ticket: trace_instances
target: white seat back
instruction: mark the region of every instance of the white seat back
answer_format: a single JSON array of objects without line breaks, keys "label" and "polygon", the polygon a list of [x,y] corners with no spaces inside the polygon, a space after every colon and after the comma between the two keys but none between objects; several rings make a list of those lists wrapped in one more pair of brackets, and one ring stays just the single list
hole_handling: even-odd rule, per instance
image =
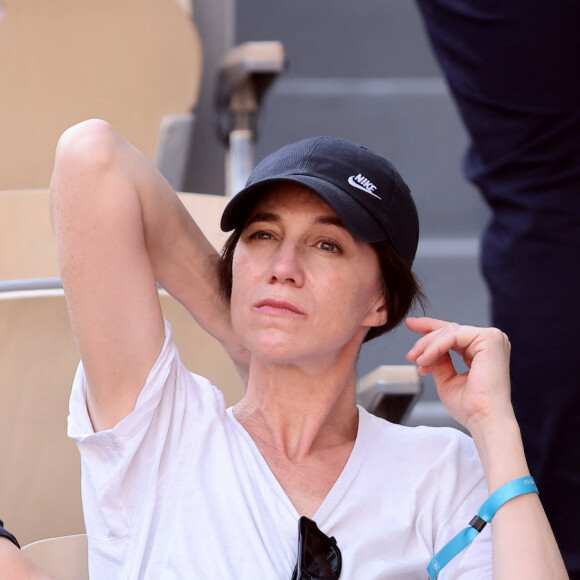
[{"label": "white seat back", "polygon": [[174,0],[74,0],[52,0],[48,2],[33,0],[2,0],[3,13],[0,22],[0,154],[2,169],[0,173],[0,189],[48,187],[57,139],[65,129],[82,120],[96,117],[106,119],[126,138],[149,157],[154,160],[161,122],[164,116],[189,112],[196,105],[201,80],[202,62],[200,41],[190,15]]}]

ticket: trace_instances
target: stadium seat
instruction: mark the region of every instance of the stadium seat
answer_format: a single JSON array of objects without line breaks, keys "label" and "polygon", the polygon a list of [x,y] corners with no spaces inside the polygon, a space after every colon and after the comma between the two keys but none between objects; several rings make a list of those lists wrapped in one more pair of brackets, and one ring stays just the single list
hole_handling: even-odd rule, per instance
[{"label": "stadium seat", "polygon": [[46,3],[33,0],[3,0],[3,12],[0,24],[0,77],[2,84],[0,95],[0,156],[3,160],[0,182],[0,190],[20,188],[48,188],[58,136],[68,127],[87,118],[107,119],[122,134],[151,159],[155,158],[161,125],[168,115],[187,115],[195,106],[199,92],[202,69],[202,57],[199,37],[191,18],[175,0],[102,0],[98,2],[58,0]]}]

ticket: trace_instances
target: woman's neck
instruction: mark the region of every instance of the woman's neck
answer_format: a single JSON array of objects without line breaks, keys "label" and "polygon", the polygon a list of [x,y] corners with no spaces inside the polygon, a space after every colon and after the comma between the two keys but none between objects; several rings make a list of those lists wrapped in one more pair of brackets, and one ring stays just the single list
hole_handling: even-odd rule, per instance
[{"label": "woman's neck", "polygon": [[234,408],[234,415],[246,429],[260,448],[264,446],[293,460],[299,460],[311,454],[355,441],[358,425],[358,413],[355,396],[355,374],[354,363],[347,369],[343,364],[312,368],[294,365],[268,364],[253,358],[250,368],[250,373],[246,395]]}]

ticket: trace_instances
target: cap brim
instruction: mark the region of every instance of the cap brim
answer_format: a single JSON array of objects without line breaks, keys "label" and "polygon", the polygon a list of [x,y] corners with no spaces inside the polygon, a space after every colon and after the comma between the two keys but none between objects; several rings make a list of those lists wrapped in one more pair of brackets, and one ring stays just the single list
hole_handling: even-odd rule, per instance
[{"label": "cap brim", "polygon": [[322,199],[333,209],[349,231],[358,238],[365,242],[372,243],[383,241],[390,238],[372,215],[359,203],[346,192],[330,183],[315,177],[304,175],[293,175],[280,178],[265,179],[247,186],[234,196],[225,208],[221,220],[221,229],[226,232],[242,226],[257,199],[266,187],[279,183],[288,182],[304,185]]}]

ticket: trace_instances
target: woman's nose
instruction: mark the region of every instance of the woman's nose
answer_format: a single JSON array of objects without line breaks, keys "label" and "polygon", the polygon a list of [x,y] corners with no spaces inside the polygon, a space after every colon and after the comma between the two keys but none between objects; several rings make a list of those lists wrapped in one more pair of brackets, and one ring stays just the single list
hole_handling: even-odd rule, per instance
[{"label": "woman's nose", "polygon": [[302,285],[304,280],[304,276],[302,260],[299,249],[294,245],[282,243],[277,249],[272,258],[270,282],[287,283],[292,283],[298,286]]}]

